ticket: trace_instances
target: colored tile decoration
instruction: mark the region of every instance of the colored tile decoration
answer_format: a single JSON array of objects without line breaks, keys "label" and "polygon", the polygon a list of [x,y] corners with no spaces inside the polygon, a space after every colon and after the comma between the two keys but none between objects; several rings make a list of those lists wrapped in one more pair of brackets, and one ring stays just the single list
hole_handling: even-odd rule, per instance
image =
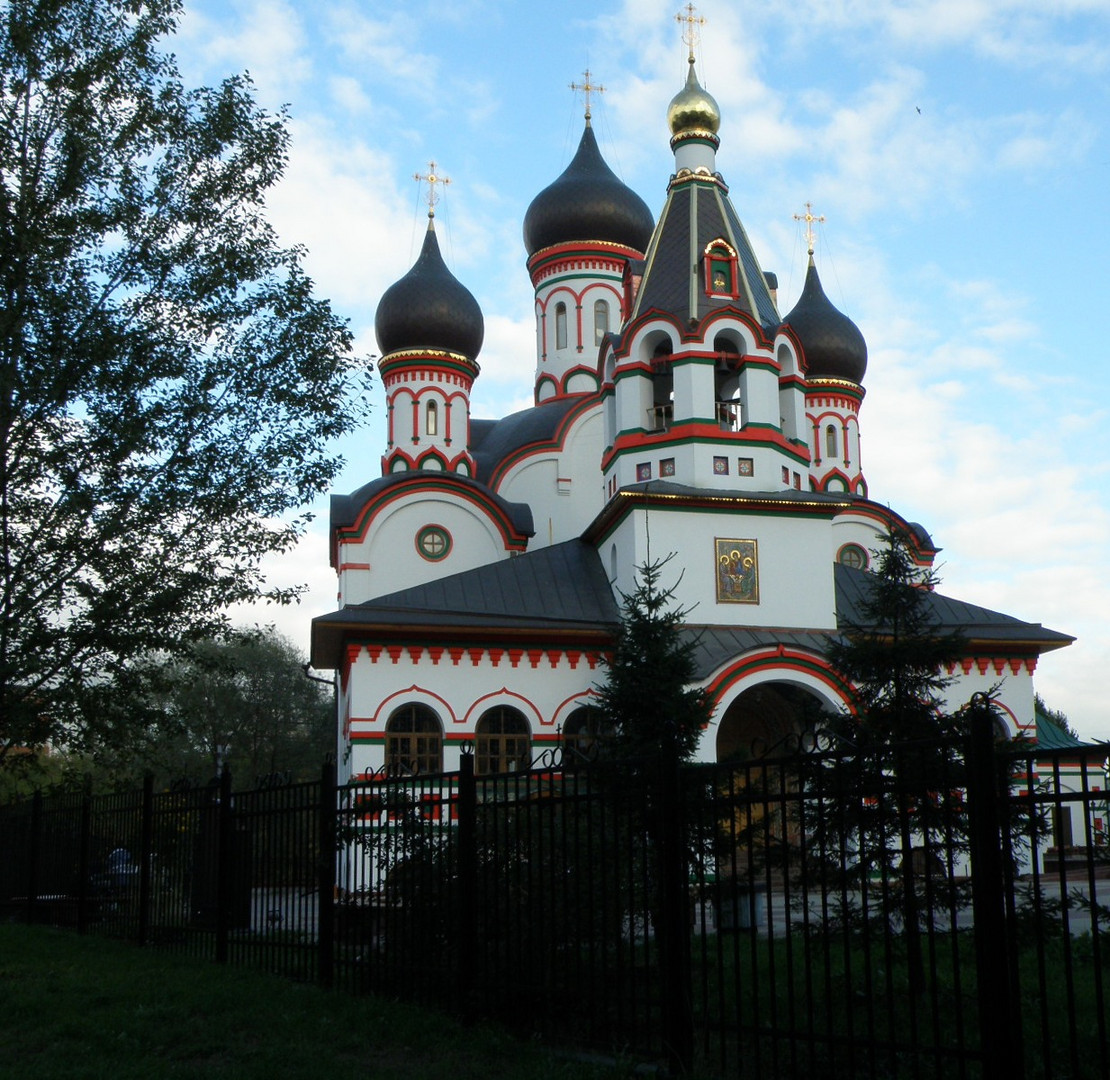
[{"label": "colored tile decoration", "polygon": [[715,456],[713,460],[713,471],[715,475],[728,475],[729,471],[728,458],[723,456]]},{"label": "colored tile decoration", "polygon": [[675,475],[675,459],[672,458],[668,459],[664,459],[660,461],[660,477],[670,477]]},{"label": "colored tile decoration", "polygon": [[652,479],[652,468],[651,463],[639,463],[637,466],[637,481],[647,481]]},{"label": "colored tile decoration", "polygon": [[759,604],[759,583],[757,541],[753,539],[729,539],[715,538],[715,546],[717,589],[717,603],[736,603]]},{"label": "colored tile decoration", "polygon": [[751,458],[742,457],[738,459],[738,475],[750,477],[754,475],[754,460]]}]

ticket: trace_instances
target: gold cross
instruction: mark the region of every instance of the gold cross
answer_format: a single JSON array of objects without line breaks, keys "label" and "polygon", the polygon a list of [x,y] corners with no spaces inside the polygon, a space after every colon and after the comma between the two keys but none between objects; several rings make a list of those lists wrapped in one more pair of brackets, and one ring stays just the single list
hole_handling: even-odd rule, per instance
[{"label": "gold cross", "polygon": [[585,120],[591,119],[591,103],[590,96],[592,92],[603,93],[606,88],[599,84],[592,84],[590,80],[591,74],[588,68],[583,73],[584,82],[581,84],[573,83],[569,84],[569,88],[576,92],[580,91],[584,92],[585,98]]},{"label": "gold cross", "polygon": [[681,39],[689,46],[689,60],[692,64],[695,58],[694,52],[699,40],[699,27],[706,24],[706,18],[695,15],[696,9],[694,3],[687,3],[684,8],[685,14],[679,13],[674,17],[677,22],[686,24]]},{"label": "gold cross", "polygon": [[805,205],[806,211],[804,215],[793,214],[794,220],[802,221],[806,221],[806,237],[808,248],[808,254],[812,256],[814,253],[814,246],[815,236],[812,226],[814,222],[820,223],[824,223],[826,219],[823,215],[819,216],[814,216],[811,211],[813,205],[807,201]]},{"label": "gold cross", "polygon": [[434,208],[439,199],[439,194],[436,189],[437,183],[446,186],[452,181],[447,177],[438,175],[436,171],[437,167],[436,163],[433,159],[428,165],[429,170],[428,174],[415,173],[412,179],[429,184],[426,199],[429,209],[429,217],[434,217]]}]

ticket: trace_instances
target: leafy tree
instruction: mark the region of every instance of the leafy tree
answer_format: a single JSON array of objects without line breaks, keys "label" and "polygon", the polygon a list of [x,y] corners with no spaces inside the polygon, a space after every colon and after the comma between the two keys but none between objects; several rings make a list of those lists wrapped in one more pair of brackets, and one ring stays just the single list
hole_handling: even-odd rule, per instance
[{"label": "leafy tree", "polygon": [[224,641],[203,641],[193,646],[188,654],[166,662],[160,674],[160,686],[148,704],[149,725],[126,744],[98,755],[100,779],[133,784],[143,772],[151,771],[161,783],[183,778],[204,782],[229,767],[238,786],[251,785],[260,777],[281,773],[293,780],[318,779],[324,756],[334,749],[334,707],[331,693],[317,681],[306,677],[303,657],[290,641],[272,630],[240,633]]},{"label": "leafy tree", "polygon": [[282,247],[264,216],[266,193],[282,174],[288,147],[287,117],[258,108],[247,76],[230,77],[216,87],[183,88],[172,55],[159,49],[181,15],[178,0],[10,0],[0,8],[0,749],[80,740],[83,733],[132,722],[146,670],[135,657],[176,653],[225,629],[227,605],[265,595],[282,602],[292,597],[266,588],[260,568],[262,556],[291,548],[307,518],[296,510],[327,489],[340,463],[329,452],[330,441],[352,428],[362,414],[366,365],[353,362],[350,330],[312,290],[299,249]]},{"label": "leafy tree", "polygon": [[611,745],[622,758],[645,758],[660,752],[683,762],[694,756],[701,733],[711,720],[712,704],[705,692],[692,685],[696,682],[695,643],[680,636],[688,611],[675,605],[674,589],[663,588],[660,580],[664,568],[673,556],[647,562],[638,569],[636,589],[622,597],[622,619],[605,683],[598,688],[596,702],[605,723],[614,733]]}]

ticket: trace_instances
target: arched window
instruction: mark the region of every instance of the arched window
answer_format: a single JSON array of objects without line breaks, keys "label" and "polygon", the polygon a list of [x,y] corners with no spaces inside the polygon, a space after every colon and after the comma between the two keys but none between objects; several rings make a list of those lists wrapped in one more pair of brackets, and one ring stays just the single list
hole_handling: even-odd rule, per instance
[{"label": "arched window", "polygon": [[594,305],[594,318],[595,344],[600,345],[609,330],[609,305],[604,299],[598,299]]},{"label": "arched window", "polygon": [[837,432],[835,426],[830,424],[825,428],[826,456],[830,458],[836,458],[838,451],[838,443]]},{"label": "arched window", "polygon": [[426,406],[425,419],[425,431],[427,435],[434,436],[438,434],[438,409],[436,401],[429,401]]},{"label": "arched window", "polygon": [[572,772],[585,763],[595,760],[602,745],[614,736],[613,728],[609,724],[605,723],[599,710],[592,706],[582,706],[572,712],[563,725],[563,767],[565,772]]},{"label": "arched window", "polygon": [[555,346],[557,350],[567,348],[567,308],[565,303],[559,301],[555,308],[555,325],[556,341]]},{"label": "arched window", "polygon": [[653,406],[649,416],[649,430],[662,431],[669,429],[673,421],[674,414],[673,405],[674,381],[671,361],[672,349],[669,338],[664,338],[656,344],[652,359]]},{"label": "arched window", "polygon": [[387,772],[393,776],[422,775],[441,773],[443,769],[442,747],[443,743],[442,726],[436,713],[424,704],[408,703],[395,710],[387,721],[385,743],[385,761]]},{"label": "arched window", "polygon": [[704,250],[704,268],[706,292],[711,295],[720,295],[737,296],[737,252],[722,238],[709,243]]},{"label": "arched window", "polygon": [[527,770],[531,761],[531,731],[527,720],[519,710],[508,706],[499,706],[485,712],[478,721],[475,732],[475,749],[476,753],[475,770],[478,776]]},{"label": "arched window", "polygon": [[738,342],[726,334],[718,334],[713,340],[713,347],[717,355],[715,367],[715,391],[717,420],[721,429],[727,431],[739,431],[742,425],[742,415],[740,397],[740,368],[741,354]]}]

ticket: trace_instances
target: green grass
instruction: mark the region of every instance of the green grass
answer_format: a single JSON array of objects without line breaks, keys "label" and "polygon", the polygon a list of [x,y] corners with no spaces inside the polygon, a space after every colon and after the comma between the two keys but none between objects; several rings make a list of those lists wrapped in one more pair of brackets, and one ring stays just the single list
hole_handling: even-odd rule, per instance
[{"label": "green grass", "polygon": [[344,1077],[453,1080],[615,1080],[620,1071],[561,1058],[488,1028],[471,1028],[423,1009],[367,997],[351,997],[247,971],[162,954],[107,940],[36,927],[0,923],[0,1076],[29,1080],[256,1080]]}]

